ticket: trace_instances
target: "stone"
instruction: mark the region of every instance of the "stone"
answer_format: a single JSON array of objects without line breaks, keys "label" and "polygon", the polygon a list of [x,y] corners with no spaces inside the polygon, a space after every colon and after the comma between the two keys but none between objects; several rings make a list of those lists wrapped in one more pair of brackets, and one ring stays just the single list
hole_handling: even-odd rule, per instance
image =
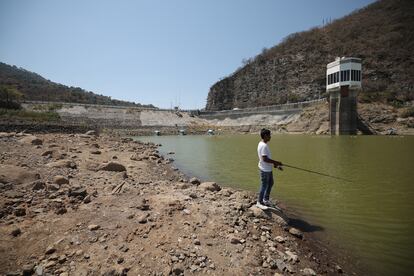
[{"label": "stone", "polygon": [[61,175],[58,175],[54,177],[53,182],[54,183],[59,185],[68,184],[69,184],[69,179]]},{"label": "stone", "polygon": [[193,243],[196,245],[201,245],[201,243],[199,239],[194,239]]},{"label": "stone", "polygon": [[35,274],[38,276],[43,276],[44,272],[44,269],[42,265],[38,265],[35,270]]},{"label": "stone", "polygon": [[42,181],[40,180],[36,180],[38,181],[35,181],[31,183],[32,189],[33,190],[35,191],[44,189],[46,188],[46,184]]},{"label": "stone", "polygon": [[277,236],[276,235],[275,240],[280,243],[284,243],[286,240],[287,239],[281,236]]},{"label": "stone", "polygon": [[83,203],[87,204],[91,202],[91,197],[92,196],[88,195],[84,198]]},{"label": "stone", "polygon": [[117,162],[114,162],[112,161],[108,163],[104,163],[99,166],[98,170],[109,171],[114,171],[119,172],[126,171],[126,170],[125,166]]},{"label": "stone", "polygon": [[335,270],[339,273],[343,273],[343,272],[342,268],[338,265],[335,265]]},{"label": "stone", "polygon": [[189,188],[189,185],[186,183],[178,183],[177,186],[178,189],[185,189]]},{"label": "stone", "polygon": [[10,233],[12,236],[16,237],[20,235],[22,233],[20,228],[16,227],[14,227]]},{"label": "stone", "polygon": [[14,210],[14,214],[17,216],[25,216],[26,214],[26,209],[21,207],[16,208]]},{"label": "stone", "polygon": [[22,267],[22,272],[23,276],[28,276],[33,274],[34,270],[34,265],[32,264],[27,264]]},{"label": "stone", "polygon": [[289,229],[289,233],[298,238],[302,239],[303,237],[303,233],[299,230],[293,227]]},{"label": "stone", "polygon": [[144,215],[140,215],[137,219],[138,222],[142,224],[147,223],[147,220],[148,214],[142,214]]},{"label": "stone", "polygon": [[229,235],[228,239],[229,239],[231,244],[242,244],[243,242],[244,241],[240,238],[233,235]]},{"label": "stone", "polygon": [[47,185],[47,190],[50,191],[56,191],[60,189],[60,186],[56,184],[51,184]]},{"label": "stone", "polygon": [[315,271],[310,268],[305,268],[304,270],[303,268],[302,274],[306,276],[315,276],[317,275]]},{"label": "stone", "polygon": [[41,155],[41,156],[45,156],[52,155],[54,151],[52,150],[46,150],[48,151],[44,151]]},{"label": "stone", "polygon": [[267,216],[265,212],[261,209],[258,207],[254,205],[253,206],[249,208],[249,212],[251,216],[258,218],[267,218]]},{"label": "stone", "polygon": [[97,155],[101,154],[101,151],[99,150],[91,150],[90,153],[92,154],[96,154]]},{"label": "stone", "polygon": [[52,245],[51,245],[47,247],[45,253],[46,254],[51,254],[55,252],[56,252],[56,248]]},{"label": "stone", "polygon": [[92,135],[96,136],[97,134],[98,133],[94,130],[90,130],[86,132],[85,135]]},{"label": "stone", "polygon": [[117,260],[117,263],[120,264],[124,262],[124,258],[123,257],[119,257]]},{"label": "stone", "polygon": [[200,180],[197,178],[196,177],[192,177],[189,181],[191,184],[198,185],[200,184]]},{"label": "stone", "polygon": [[53,162],[46,164],[47,167],[52,168],[69,168],[76,169],[77,167],[77,166],[72,160],[68,160],[64,159],[62,160],[58,160],[60,161]]},{"label": "stone", "polygon": [[229,189],[223,189],[218,193],[221,195],[226,197],[230,197],[233,193],[234,192]]},{"label": "stone", "polygon": [[40,139],[33,135],[29,135],[19,140],[22,144],[23,143],[34,145],[41,145],[43,144],[43,140]]},{"label": "stone", "polygon": [[92,224],[88,226],[88,228],[90,231],[94,231],[100,229],[100,226],[98,225]]},{"label": "stone", "polygon": [[207,191],[216,192],[221,190],[221,187],[215,182],[203,182],[205,183],[201,183],[198,187],[203,190]]},{"label": "stone", "polygon": [[40,179],[40,176],[35,170],[26,168],[20,166],[10,165],[0,164],[0,183],[26,184],[29,183],[36,181]]},{"label": "stone", "polygon": [[46,263],[45,268],[48,268],[52,267],[56,265],[56,262],[54,261],[48,261],[50,262]]},{"label": "stone", "polygon": [[184,274],[184,267],[180,264],[176,264],[172,269],[172,271],[171,271],[173,275],[179,275]]},{"label": "stone", "polygon": [[71,197],[80,197],[85,198],[87,196],[87,192],[85,188],[81,187],[79,187],[75,188],[69,189],[68,195]]},{"label": "stone", "polygon": [[67,209],[64,207],[60,207],[55,210],[55,214],[60,215],[67,213]]},{"label": "stone", "polygon": [[299,261],[297,254],[294,253],[288,250],[288,251],[285,252],[286,256],[287,256],[287,260],[293,263],[295,263]]},{"label": "stone", "polygon": [[65,255],[62,255],[58,258],[58,262],[61,264],[65,263],[67,259]]}]

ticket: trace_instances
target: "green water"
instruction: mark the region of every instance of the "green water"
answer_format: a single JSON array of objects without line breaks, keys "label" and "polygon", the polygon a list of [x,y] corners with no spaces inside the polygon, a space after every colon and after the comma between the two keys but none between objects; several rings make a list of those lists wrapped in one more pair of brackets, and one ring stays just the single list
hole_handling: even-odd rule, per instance
[{"label": "green water", "polygon": [[[350,179],[352,183],[286,168],[283,172],[275,171],[276,183],[271,196],[280,200],[306,220],[319,235],[324,237],[331,244],[348,253],[372,275],[412,275],[414,243],[414,137],[360,136],[356,137],[346,136],[339,137],[292,135],[274,135],[269,143],[273,158],[285,163]],[[174,150],[175,165],[187,174],[197,176],[204,180],[216,181],[222,185],[257,191],[259,184],[257,164],[257,144],[259,140],[256,135],[234,135],[230,136],[182,136],[140,137],[139,140],[161,143],[160,151],[164,154]]]}]

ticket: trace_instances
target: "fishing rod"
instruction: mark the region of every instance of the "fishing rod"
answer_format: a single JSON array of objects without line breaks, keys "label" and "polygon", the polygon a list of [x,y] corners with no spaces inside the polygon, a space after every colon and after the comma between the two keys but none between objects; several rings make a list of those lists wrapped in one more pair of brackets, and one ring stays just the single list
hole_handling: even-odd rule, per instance
[{"label": "fishing rod", "polygon": [[303,171],[320,175],[337,179],[342,180],[348,182],[353,182],[350,180],[339,177],[326,174],[310,170],[294,166],[283,163],[281,166],[283,167],[283,166],[299,170]]}]

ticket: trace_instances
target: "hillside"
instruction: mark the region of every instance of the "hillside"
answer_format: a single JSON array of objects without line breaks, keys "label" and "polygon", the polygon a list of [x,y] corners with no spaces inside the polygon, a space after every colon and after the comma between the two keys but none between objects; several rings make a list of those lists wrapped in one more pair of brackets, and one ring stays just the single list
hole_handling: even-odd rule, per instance
[{"label": "hillside", "polygon": [[214,84],[210,89],[206,106],[206,110],[219,110],[272,105],[318,98],[319,93],[324,96],[325,90],[325,80],[326,64],[334,60],[338,56],[350,56],[362,58],[363,64],[363,90],[359,98],[360,102],[369,102],[376,101],[388,103],[398,106],[414,99],[414,62],[412,52],[414,48],[414,2],[410,0],[382,0],[354,12],[323,27],[316,27],[310,30],[289,35],[282,43],[264,51],[254,58],[243,62],[244,66],[229,76]]},{"label": "hillside", "polygon": [[0,86],[4,86],[13,87],[23,94],[24,100],[45,101],[67,102],[88,104],[115,105],[145,107],[155,107],[152,105],[143,105],[135,103],[113,99],[110,97],[96,94],[77,87],[70,87],[48,80],[37,74],[15,66],[13,66],[0,62]]}]

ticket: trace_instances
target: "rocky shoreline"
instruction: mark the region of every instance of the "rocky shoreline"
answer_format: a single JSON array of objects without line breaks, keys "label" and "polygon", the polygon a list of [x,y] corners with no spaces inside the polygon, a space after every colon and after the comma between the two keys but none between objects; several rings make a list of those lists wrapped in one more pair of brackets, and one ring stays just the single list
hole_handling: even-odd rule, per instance
[{"label": "rocky shoreline", "polygon": [[83,134],[34,134],[3,132],[0,136],[0,275],[247,275],[318,275],[355,274],[333,257],[306,233],[289,225],[289,216],[279,212],[262,211],[255,206],[255,195],[250,192],[220,187],[216,182],[201,182],[195,178],[190,179],[172,166],[173,152],[167,158],[159,155],[156,145],[108,135],[97,135],[94,130]]}]

